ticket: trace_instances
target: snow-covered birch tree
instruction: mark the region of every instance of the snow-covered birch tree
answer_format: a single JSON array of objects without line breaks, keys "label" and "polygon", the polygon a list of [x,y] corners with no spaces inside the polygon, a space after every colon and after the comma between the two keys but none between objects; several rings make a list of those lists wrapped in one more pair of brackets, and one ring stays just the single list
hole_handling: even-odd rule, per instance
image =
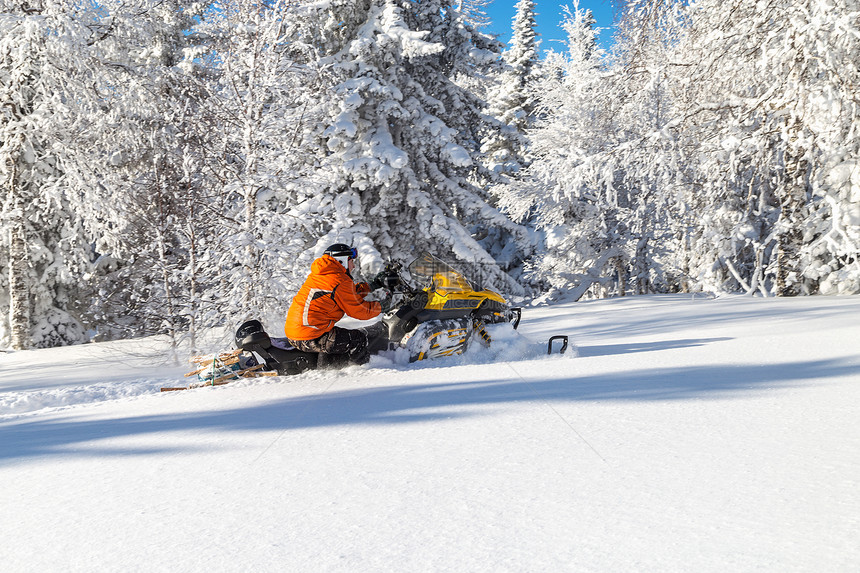
[{"label": "snow-covered birch tree", "polygon": [[54,346],[82,341],[85,333],[77,315],[80,288],[91,262],[88,241],[79,215],[70,207],[64,164],[69,155],[67,147],[77,136],[76,118],[69,105],[68,78],[86,73],[87,49],[90,32],[77,4],[61,1],[18,2],[5,0],[0,5],[0,167],[3,195],[1,218],[3,232],[0,238],[0,340],[15,348]]},{"label": "snow-covered birch tree", "polygon": [[701,0],[689,6],[689,28],[677,51],[677,61],[685,63],[678,73],[680,132],[696,144],[696,186],[689,189],[688,202],[694,207],[689,238],[692,274],[710,288],[731,288],[731,282],[744,291],[780,294],[860,292],[858,257],[860,242],[856,179],[858,160],[858,21],[860,5],[851,1],[815,0],[787,3],[759,3],[748,0],[721,2]]},{"label": "snow-covered birch tree", "polygon": [[626,205],[620,202],[616,186],[617,170],[609,153],[615,144],[616,113],[620,105],[613,97],[613,83],[601,70],[603,53],[596,45],[596,32],[590,12],[575,5],[568,12],[562,25],[567,34],[567,50],[564,54],[552,51],[545,58],[543,77],[534,90],[539,94],[538,121],[529,134],[534,160],[527,171],[529,186],[507,198],[506,209],[521,216],[534,209],[537,226],[545,232],[545,243],[542,251],[533,261],[534,277],[555,289],[575,289],[577,299],[593,288],[606,288],[619,280],[617,259],[621,256],[627,232],[620,212]]},{"label": "snow-covered birch tree", "polygon": [[155,334],[169,334],[176,348],[182,333],[190,328],[192,336],[200,298],[195,260],[199,246],[194,246],[195,227],[190,238],[185,231],[203,202],[197,170],[189,168],[205,147],[198,134],[201,93],[193,60],[201,54],[199,40],[191,34],[193,9],[179,1],[140,0],[136,2],[103,2],[94,21],[89,55],[94,70],[88,86],[76,86],[77,90],[90,89],[97,104],[80,111],[82,132],[75,143],[76,160],[69,165],[69,177],[83,192],[76,195],[76,207],[96,231],[96,287],[86,316],[101,338]]},{"label": "snow-covered birch tree", "polygon": [[203,111],[214,131],[203,167],[212,187],[210,212],[202,215],[216,222],[207,266],[217,271],[217,279],[210,286],[210,294],[218,292],[222,319],[234,322],[245,316],[280,317],[289,301],[289,292],[296,289],[307,272],[296,264],[297,257],[306,250],[319,229],[316,215],[305,206],[316,194],[302,165],[305,133],[316,120],[308,107],[314,82],[319,82],[313,50],[303,43],[307,40],[290,34],[298,24],[297,2],[283,1],[262,4],[243,0],[232,0],[206,12],[197,32],[213,41],[211,54],[204,63],[212,79]]}]

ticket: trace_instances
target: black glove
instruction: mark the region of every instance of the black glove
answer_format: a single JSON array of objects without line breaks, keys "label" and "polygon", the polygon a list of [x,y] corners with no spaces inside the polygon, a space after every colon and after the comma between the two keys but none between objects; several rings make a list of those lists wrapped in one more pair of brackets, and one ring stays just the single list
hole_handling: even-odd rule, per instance
[{"label": "black glove", "polygon": [[386,280],[388,275],[387,270],[383,270],[375,276],[369,282],[369,286],[372,291],[386,286]]},{"label": "black glove", "polygon": [[391,291],[400,284],[401,280],[399,274],[400,265],[396,263],[389,263],[385,268],[372,279],[369,283],[371,290],[375,290],[379,288],[384,288]]},{"label": "black glove", "polygon": [[389,291],[393,291],[401,282],[401,279],[398,273],[391,271],[387,276],[385,280],[385,286]]},{"label": "black glove", "polygon": [[386,296],[381,300],[379,301],[382,309],[383,314],[387,313],[392,308],[393,304],[393,297],[390,292],[386,292]]}]

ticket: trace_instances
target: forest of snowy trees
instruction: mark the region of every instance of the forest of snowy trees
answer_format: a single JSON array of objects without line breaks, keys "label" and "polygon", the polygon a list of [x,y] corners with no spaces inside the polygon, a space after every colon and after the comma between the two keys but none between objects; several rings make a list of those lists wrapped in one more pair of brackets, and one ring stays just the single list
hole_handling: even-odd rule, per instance
[{"label": "forest of snowy trees", "polygon": [[390,259],[407,262],[422,250],[480,269],[482,282],[510,296],[602,297],[646,293],[705,291],[775,296],[860,293],[860,0],[630,0],[620,7],[611,51],[599,48],[592,15],[572,2],[561,25],[569,38],[565,50],[541,55],[535,20],[537,0],[519,0],[509,47],[482,32],[482,0],[103,0],[0,0],[0,222],[0,347],[31,348],[158,333],[193,340],[207,328],[235,323],[248,316],[282,316],[315,256],[333,241],[357,246],[366,277]]}]

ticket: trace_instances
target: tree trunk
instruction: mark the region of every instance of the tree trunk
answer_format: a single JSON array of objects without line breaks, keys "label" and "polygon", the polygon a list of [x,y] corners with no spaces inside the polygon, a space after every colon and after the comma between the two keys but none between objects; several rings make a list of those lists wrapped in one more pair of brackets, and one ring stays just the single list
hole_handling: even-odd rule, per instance
[{"label": "tree trunk", "polygon": [[30,325],[29,254],[26,241],[23,214],[20,207],[20,202],[16,196],[17,174],[14,168],[10,179],[10,195],[12,195],[13,216],[11,222],[9,256],[9,297],[10,301],[9,318],[10,341],[12,349],[19,350],[27,349],[31,346]]},{"label": "tree trunk", "polygon": [[618,295],[622,297],[626,295],[627,282],[626,279],[626,269],[624,264],[623,257],[619,256],[614,258],[614,265],[617,276],[618,283],[617,287],[618,291]]},{"label": "tree trunk", "polygon": [[257,238],[255,230],[255,222],[257,215],[257,190],[246,191],[245,202],[245,219],[244,224],[247,244],[245,248],[246,254],[243,263],[245,267],[244,301],[244,308],[258,310],[255,299],[255,294],[258,290],[259,286],[257,282],[256,272],[259,255],[258,248],[256,244]]},{"label": "tree trunk", "polygon": [[633,266],[636,285],[636,295],[642,295],[648,294],[653,291],[649,276],[648,247],[649,236],[645,236],[640,238],[637,244],[635,259],[635,263]]},{"label": "tree trunk", "polygon": [[800,283],[801,276],[800,257],[803,235],[801,228],[806,197],[807,179],[809,167],[802,149],[785,152],[785,182],[781,195],[780,230],[777,235],[776,296],[796,296],[801,294]]},{"label": "tree trunk", "polygon": [[197,315],[199,311],[197,277],[198,274],[196,252],[197,246],[196,235],[193,223],[195,219],[194,205],[192,202],[188,220],[192,222],[189,226],[189,259],[188,263],[189,283],[189,300],[188,307],[189,323],[188,327],[189,331],[189,341],[190,351],[193,355],[198,353],[197,344]]},{"label": "tree trunk", "polygon": [[164,291],[164,318],[162,324],[166,327],[170,342],[171,362],[178,365],[178,336],[176,322],[176,312],[171,267],[168,252],[170,248],[169,241],[167,234],[169,226],[169,208],[166,204],[170,199],[166,197],[165,186],[165,181],[167,177],[164,173],[163,165],[165,161],[163,157],[154,161],[156,199],[158,212],[158,219],[154,227],[156,235],[159,262],[161,269],[161,279]]},{"label": "tree trunk", "polygon": [[800,294],[798,269],[799,249],[801,234],[798,229],[787,229],[780,234],[777,245],[776,295],[781,297],[796,296]]}]

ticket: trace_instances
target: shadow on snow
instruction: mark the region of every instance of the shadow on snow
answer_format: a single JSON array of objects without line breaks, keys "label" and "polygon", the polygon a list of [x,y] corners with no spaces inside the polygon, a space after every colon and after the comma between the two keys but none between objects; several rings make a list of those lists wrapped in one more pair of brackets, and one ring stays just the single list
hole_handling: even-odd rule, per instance
[{"label": "shadow on snow", "polygon": [[[281,430],[359,424],[401,424],[479,414],[464,412],[462,407],[534,401],[572,402],[583,401],[658,401],[731,397],[741,392],[772,387],[788,387],[809,379],[820,379],[860,374],[860,364],[845,360],[819,360],[772,365],[694,366],[580,376],[558,372],[557,368],[542,378],[532,378],[537,361],[508,363],[510,377],[468,382],[391,386],[315,394],[237,409],[193,414],[132,417],[81,422],[73,419],[21,420],[0,425],[0,459],[8,462],[34,456],[75,454],[80,444],[111,438],[180,431],[246,431]],[[79,455],[136,455],[187,449],[165,445],[160,448],[120,447],[116,449],[82,449]],[[615,346],[591,348],[593,352],[607,354],[632,350]],[[709,341],[675,341],[687,345]]]},{"label": "shadow on snow", "polygon": [[631,343],[604,345],[590,345],[577,347],[577,355],[581,357],[592,357],[608,355],[615,355],[657,351],[670,350],[703,346],[711,343],[732,340],[732,338],[726,337],[719,338],[699,339],[688,339],[639,343]]}]

